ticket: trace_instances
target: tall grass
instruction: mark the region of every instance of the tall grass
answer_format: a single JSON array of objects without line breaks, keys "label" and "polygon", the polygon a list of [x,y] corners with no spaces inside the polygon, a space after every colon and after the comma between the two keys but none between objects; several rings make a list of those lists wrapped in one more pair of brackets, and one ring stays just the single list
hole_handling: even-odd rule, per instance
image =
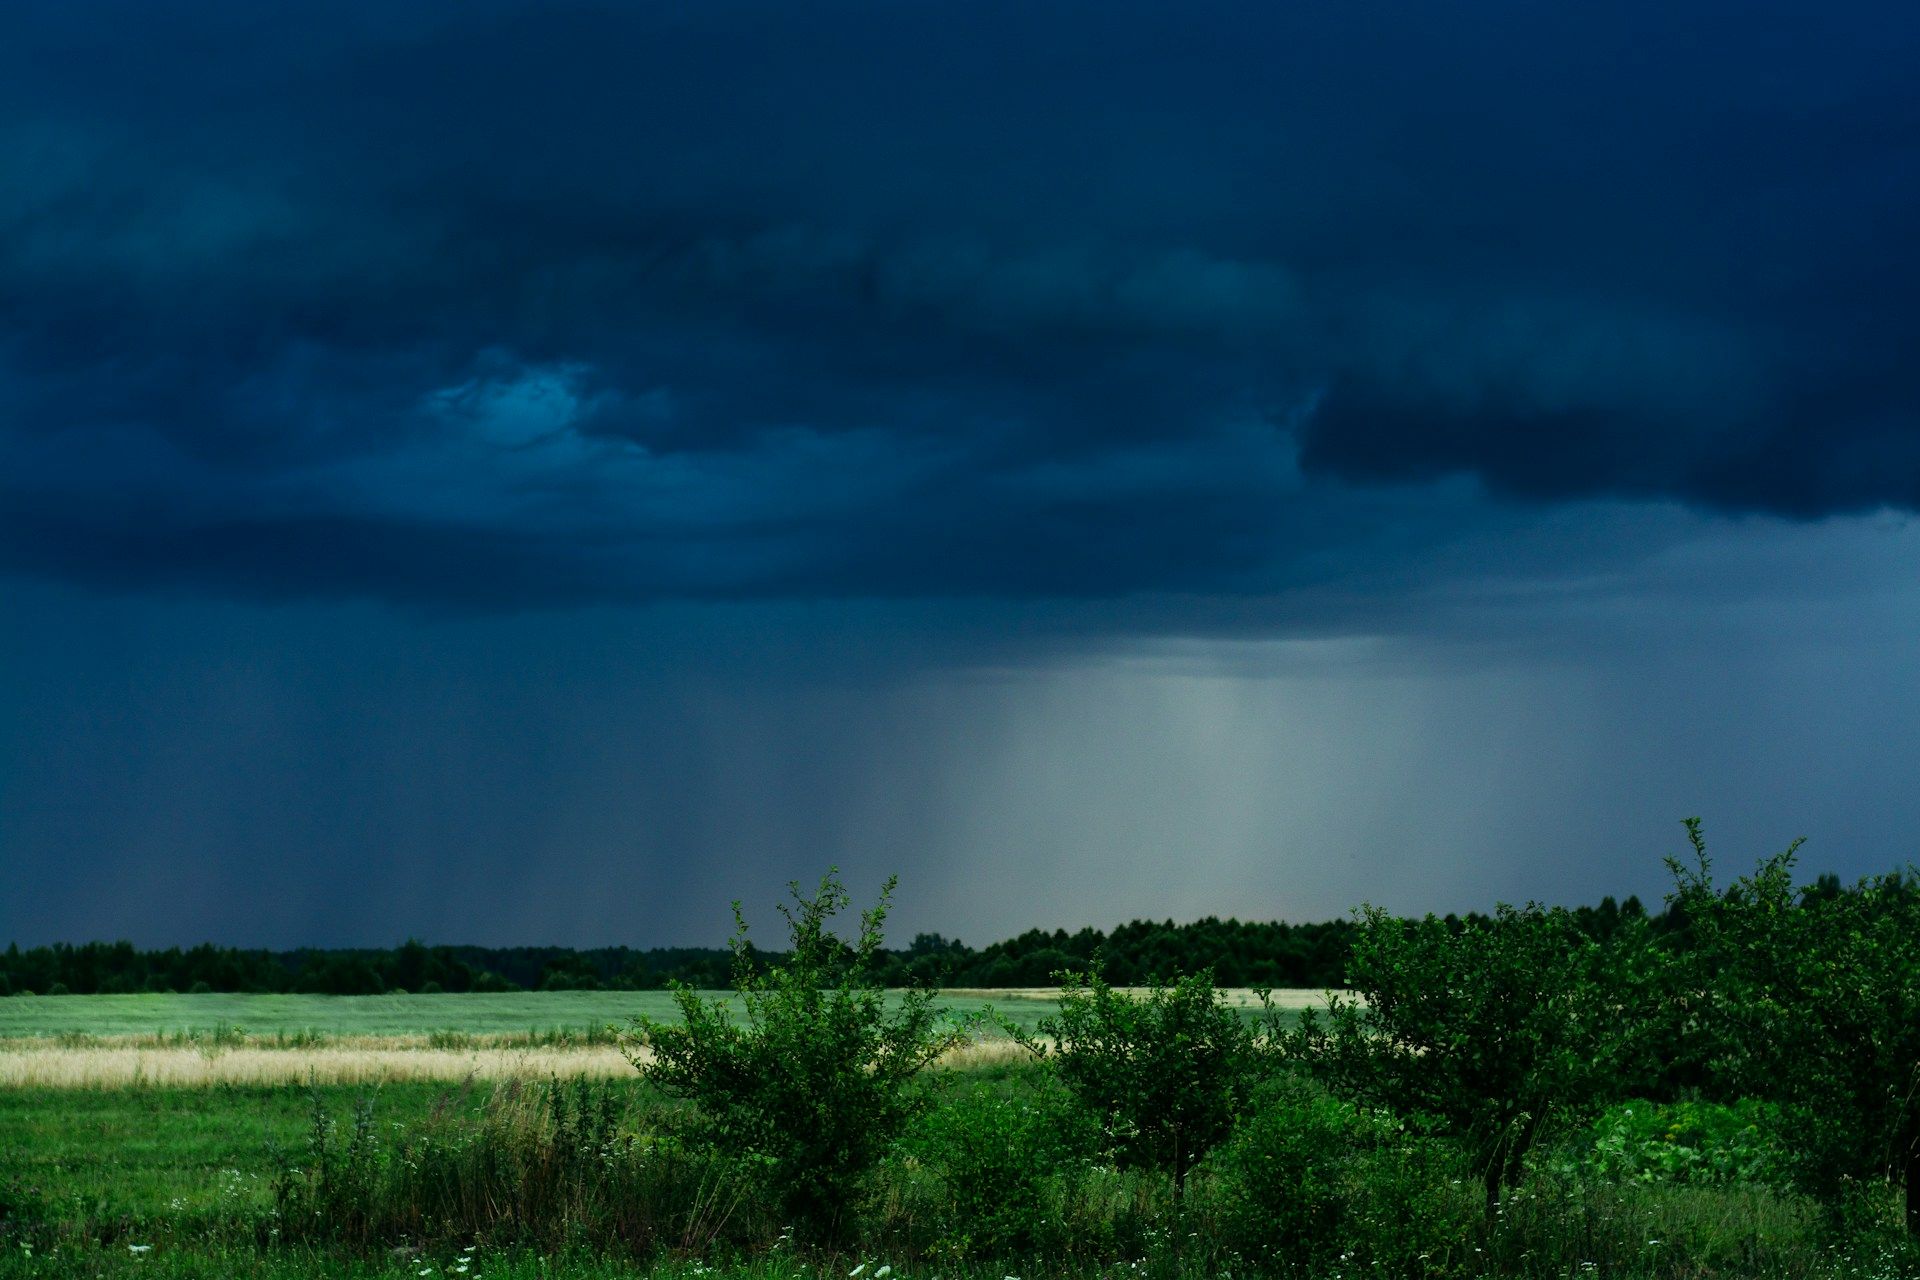
[{"label": "tall grass", "polygon": [[263,1240],[368,1247],[406,1242],[433,1245],[470,1241],[555,1248],[584,1244],[638,1255],[705,1252],[722,1240],[744,1246],[777,1238],[777,1228],[754,1210],[746,1172],[685,1150],[663,1126],[639,1126],[628,1094],[579,1078],[533,1085],[513,1080],[492,1092],[477,1112],[450,1099],[415,1127],[392,1134],[381,1128],[370,1099],[357,1104],[349,1117],[337,1117],[316,1094],[305,1147],[278,1153],[271,1211],[259,1223]]},{"label": "tall grass", "polygon": [[615,1048],[548,1048],[475,1045],[469,1048],[432,1048],[428,1046],[337,1040],[306,1048],[263,1047],[250,1042],[236,1049],[208,1042],[176,1047],[136,1047],[107,1043],[88,1046],[34,1045],[0,1052],[0,1088],[136,1089],[158,1087],[223,1087],[297,1084],[313,1080],[329,1084],[376,1085],[395,1082],[560,1077],[624,1078],[632,1074],[632,1063]]},{"label": "tall grass", "polygon": [[[1165,1172],[1115,1169],[1100,1130],[1086,1126],[1030,1071],[951,1074],[939,1083],[943,1098],[884,1165],[839,1252],[807,1254],[824,1273],[846,1275],[862,1258],[899,1276],[984,1270],[996,1275],[1419,1277],[1623,1277],[1646,1280],[1920,1275],[1920,1255],[1900,1239],[1897,1216],[1842,1239],[1808,1201],[1784,1189],[1753,1183],[1673,1184],[1596,1177],[1570,1156],[1516,1190],[1489,1221],[1463,1152],[1297,1086],[1267,1099],[1224,1148],[1194,1171],[1182,1198]],[[676,1139],[676,1114],[657,1099],[589,1081],[499,1084],[477,1105],[455,1094],[407,1126],[384,1125],[373,1102],[345,1112],[316,1102],[304,1141],[281,1152],[271,1206],[251,1219],[256,1240],[269,1246],[338,1249],[355,1258],[391,1250],[530,1249],[657,1264],[681,1257],[753,1265],[793,1249],[786,1224],[769,1210],[763,1170],[699,1154]]]}]

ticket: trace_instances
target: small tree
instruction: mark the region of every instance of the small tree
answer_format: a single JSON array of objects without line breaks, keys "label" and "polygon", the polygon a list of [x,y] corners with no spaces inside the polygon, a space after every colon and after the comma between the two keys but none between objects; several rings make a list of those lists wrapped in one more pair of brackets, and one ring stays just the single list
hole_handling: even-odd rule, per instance
[{"label": "small tree", "polygon": [[1806,902],[1819,965],[1804,1027],[1813,1042],[1792,1085],[1805,1112],[1825,1120],[1816,1128],[1810,1180],[1817,1191],[1871,1179],[1904,1186],[1906,1228],[1920,1237],[1920,884],[1896,874],[1862,882],[1851,891]]},{"label": "small tree", "polygon": [[1488,1217],[1497,1211],[1501,1189],[1517,1184],[1534,1141],[1556,1115],[1590,1106],[1608,1077],[1614,1047],[1602,1026],[1620,1013],[1600,973],[1605,957],[1563,910],[1501,905],[1492,919],[1453,924],[1432,916],[1408,921],[1365,907],[1350,963],[1349,983],[1362,999],[1333,998],[1325,1015],[1307,1010],[1288,1047],[1335,1090],[1359,1101],[1380,1104],[1462,1141],[1482,1176]]},{"label": "small tree", "polygon": [[895,878],[888,879],[874,908],[862,914],[857,941],[850,946],[829,931],[829,922],[851,899],[832,868],[811,898],[790,883],[791,905],[781,904],[792,947],[784,963],[761,967],[754,960],[740,903],[734,902],[733,984],[746,1018],[737,1023],[725,999],[706,999],[679,982],[672,989],[683,1022],[677,1025],[636,1017],[638,1040],[652,1056],[629,1049],[629,1058],[658,1088],[696,1104],[701,1120],[695,1135],[715,1150],[758,1167],[783,1209],[803,1232],[828,1241],[840,1238],[876,1164],[926,1100],[909,1086],[921,1070],[968,1035],[932,1007],[932,990],[910,991],[888,1012],[884,990],[872,976]]},{"label": "small tree", "polygon": [[1142,998],[1112,989],[1096,969],[1088,974],[1061,973],[1060,1012],[1039,1021],[1037,1037],[1020,1036],[1029,1048],[1048,1059],[1077,1102],[1101,1122],[1122,1164],[1163,1169],[1173,1174],[1176,1198],[1183,1197],[1186,1179],[1193,1166],[1224,1139],[1265,1071],[1266,1051],[1271,1042],[1271,1005],[1265,1022],[1257,1028],[1221,1000],[1208,970],[1181,978],[1169,985],[1154,983]]},{"label": "small tree", "polygon": [[1796,889],[1793,875],[1799,840],[1720,892],[1715,888],[1699,819],[1686,819],[1694,865],[1668,860],[1677,884],[1671,900],[1685,926],[1673,937],[1670,964],[1676,1003],[1692,1011],[1675,1040],[1703,1065],[1711,1090],[1724,1098],[1763,1097],[1792,1108],[1801,1120],[1795,1136],[1796,1174],[1804,1189],[1841,1211],[1865,1185],[1905,1183],[1907,1229],[1920,1236],[1920,882],[1895,874],[1865,881],[1846,891],[1830,878]]}]

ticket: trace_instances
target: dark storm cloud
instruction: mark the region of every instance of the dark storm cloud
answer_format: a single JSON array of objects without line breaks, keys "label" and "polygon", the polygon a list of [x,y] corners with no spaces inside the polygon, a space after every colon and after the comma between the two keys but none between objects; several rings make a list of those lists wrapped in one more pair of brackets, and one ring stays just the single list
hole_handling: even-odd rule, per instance
[{"label": "dark storm cloud", "polygon": [[1920,254],[1920,96],[1911,89],[1920,18],[1900,5],[1616,5],[1575,13],[1512,2],[1440,7],[744,4],[16,5],[0,52],[0,563],[12,569],[106,583],[174,583],[269,594],[368,594],[469,604],[661,596],[1267,594],[1392,565],[1496,517],[1446,496],[1409,505],[1403,485],[1466,473],[1495,494],[1544,501],[1626,496],[1797,516],[1920,504]]}]

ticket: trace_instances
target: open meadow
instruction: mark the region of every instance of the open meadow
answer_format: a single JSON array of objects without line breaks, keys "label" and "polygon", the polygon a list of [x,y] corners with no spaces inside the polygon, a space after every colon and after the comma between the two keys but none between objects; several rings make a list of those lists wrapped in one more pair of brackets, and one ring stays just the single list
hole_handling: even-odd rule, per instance
[{"label": "open meadow", "polygon": [[[1254,1127],[1176,1184],[1147,1164],[1120,1158],[1054,1075],[1011,1037],[1067,1027],[1057,989],[946,992],[936,1020],[994,1012],[970,1044],[944,1052],[916,1086],[930,1103],[879,1159],[856,1234],[795,1244],[792,1224],[752,1179],[680,1144],[693,1110],[637,1072],[613,1032],[635,1014],[673,1020],[679,1012],[665,993],[581,992],[360,997],[189,995],[20,998],[0,1005],[0,1276],[421,1280],[587,1280],[644,1273],[665,1280],[810,1280],[863,1275],[913,1280],[1095,1275],[1194,1280],[1255,1270],[1306,1276],[1907,1276],[1912,1259],[1893,1245],[1837,1250],[1815,1207],[1768,1177],[1658,1176],[1617,1163],[1648,1142],[1708,1169],[1729,1142],[1752,1163],[1749,1130],[1708,1133],[1691,1114],[1658,1109],[1556,1134],[1533,1179],[1482,1221],[1472,1169],[1446,1147],[1396,1146],[1373,1122],[1293,1085],[1272,1096]],[[1321,1256],[1322,1227],[1294,1221],[1288,1198],[1303,1194],[1340,1213],[1341,1229],[1376,1258]],[[1292,1167],[1326,1149],[1358,1180],[1318,1187],[1273,1183],[1261,1161]],[[1252,992],[1209,992],[1226,1021],[1191,1027],[1177,1062],[1234,1026],[1251,1029]],[[1281,992],[1279,1030],[1321,993]],[[1294,1232],[1321,1266],[1295,1272],[1284,1251]],[[1112,1009],[1151,1008],[1151,994],[1117,990]],[[903,1012],[897,991],[881,1002],[889,1018]],[[715,993],[738,1016],[739,998]]]},{"label": "open meadow", "polygon": [[[260,994],[157,994],[36,997],[0,1000],[0,1087],[97,1088],[321,1083],[358,1085],[476,1079],[621,1078],[635,1070],[620,1041],[636,1016],[676,1022],[680,1014],[669,992],[565,992],[343,996]],[[1027,1033],[1058,1009],[1057,992],[1048,988],[943,992],[938,1005],[947,1016],[978,1019],[976,1042],[952,1054],[957,1061],[1001,1060],[1018,1052],[1006,1038],[1008,1027]],[[1273,994],[1276,1007],[1289,1011],[1322,1001],[1319,992],[1286,991]],[[1237,1009],[1258,1009],[1252,991],[1222,993]],[[739,1013],[738,998],[719,992],[705,994]]]}]

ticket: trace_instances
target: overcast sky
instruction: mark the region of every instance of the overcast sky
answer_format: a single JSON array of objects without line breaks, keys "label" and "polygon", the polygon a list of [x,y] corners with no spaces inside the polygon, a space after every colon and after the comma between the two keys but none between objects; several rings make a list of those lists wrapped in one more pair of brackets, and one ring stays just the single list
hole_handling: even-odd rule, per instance
[{"label": "overcast sky", "polygon": [[1920,89],[1920,8],[1898,3],[1331,4],[921,3],[16,3],[0,46],[0,941],[719,943],[735,895],[755,906],[837,861],[862,898],[898,870],[897,936],[932,929],[979,943],[1032,926],[1110,925],[1137,916],[1323,919],[1370,900],[1406,912],[1663,892],[1662,859],[1697,812],[1729,872],[1806,834],[1805,869],[1859,876],[1920,859]]}]

